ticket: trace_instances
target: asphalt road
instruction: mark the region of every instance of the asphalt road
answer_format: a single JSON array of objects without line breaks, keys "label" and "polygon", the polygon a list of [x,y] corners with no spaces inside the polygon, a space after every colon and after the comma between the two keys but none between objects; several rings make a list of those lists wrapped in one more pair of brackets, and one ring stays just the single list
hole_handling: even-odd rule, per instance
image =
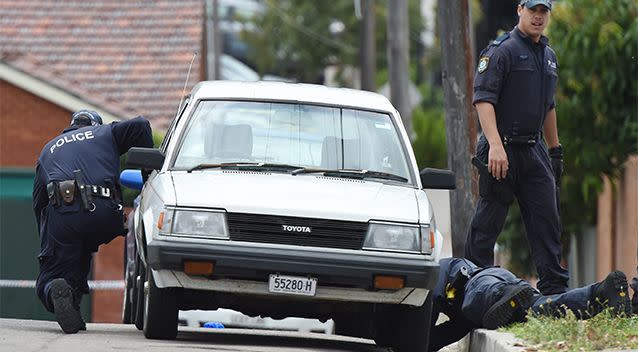
[{"label": "asphalt road", "polygon": [[151,351],[155,352],[172,351],[195,351],[208,350],[226,352],[295,352],[299,351],[346,352],[354,351],[377,352],[390,351],[387,349],[378,347],[370,340],[341,336],[312,333],[285,332],[268,330],[214,329],[179,327],[177,339],[173,341],[151,340],[146,339],[141,332],[132,325],[114,324],[87,324],[87,330],[68,335],[63,333],[55,321],[44,321],[8,319],[0,319],[0,352],[35,351],[60,352],[79,351],[83,352],[106,351]]}]

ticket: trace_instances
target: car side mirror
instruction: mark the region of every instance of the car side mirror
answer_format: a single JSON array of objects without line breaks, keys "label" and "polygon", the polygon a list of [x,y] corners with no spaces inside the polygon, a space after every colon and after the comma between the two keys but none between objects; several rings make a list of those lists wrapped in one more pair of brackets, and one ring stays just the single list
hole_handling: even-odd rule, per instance
[{"label": "car side mirror", "polygon": [[165,158],[164,154],[160,150],[153,148],[131,147],[128,152],[128,156],[125,165],[128,168],[140,169],[145,170],[160,170],[164,164]]},{"label": "car side mirror", "polygon": [[424,189],[450,189],[448,190],[456,189],[455,175],[453,171],[449,170],[438,169],[430,168],[424,168],[420,173],[421,182]]},{"label": "car side mirror", "polygon": [[142,172],[139,170],[134,170],[126,169],[121,172],[120,177],[120,183],[124,186],[131,189],[137,190],[141,190],[143,186],[144,180],[143,182]]}]

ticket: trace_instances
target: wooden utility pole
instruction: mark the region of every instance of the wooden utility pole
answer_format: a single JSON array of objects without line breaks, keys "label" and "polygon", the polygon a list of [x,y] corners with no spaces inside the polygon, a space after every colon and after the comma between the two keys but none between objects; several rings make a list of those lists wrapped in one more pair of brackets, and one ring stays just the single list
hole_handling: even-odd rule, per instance
[{"label": "wooden utility pole", "polygon": [[361,89],[371,91],[376,91],[375,74],[376,76],[376,57],[375,34],[375,15],[374,0],[361,0],[361,9],[362,16],[360,28],[360,44]]},{"label": "wooden utility pole", "polygon": [[396,107],[401,116],[405,128],[410,140],[414,140],[415,136],[413,131],[411,113],[409,106],[409,61],[408,57],[409,53],[408,8],[408,1],[404,0],[388,0],[387,5],[388,9],[387,44],[387,49],[389,72],[390,94],[392,104]]},{"label": "wooden utility pole", "polygon": [[469,0],[438,0],[438,6],[439,32],[442,49],[442,78],[444,91],[446,136],[448,153],[448,167],[455,172],[457,189],[451,193],[451,220],[452,250],[455,257],[463,257],[467,233],[475,207],[475,202],[477,191],[477,173],[472,169],[471,156],[475,151],[477,132],[477,118],[472,102],[474,62],[471,40],[471,32],[470,7]]}]

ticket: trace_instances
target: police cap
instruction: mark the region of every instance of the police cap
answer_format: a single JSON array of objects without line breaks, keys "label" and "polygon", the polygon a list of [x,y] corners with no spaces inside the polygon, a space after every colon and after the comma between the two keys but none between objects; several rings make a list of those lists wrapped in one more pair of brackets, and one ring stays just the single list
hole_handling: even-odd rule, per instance
[{"label": "police cap", "polygon": [[552,1],[550,0],[521,0],[519,4],[525,6],[530,9],[538,5],[542,5],[546,7],[550,10],[552,9]]},{"label": "police cap", "polygon": [[91,126],[102,125],[103,121],[101,117],[97,112],[83,109],[76,112],[72,115],[71,124],[73,126]]}]

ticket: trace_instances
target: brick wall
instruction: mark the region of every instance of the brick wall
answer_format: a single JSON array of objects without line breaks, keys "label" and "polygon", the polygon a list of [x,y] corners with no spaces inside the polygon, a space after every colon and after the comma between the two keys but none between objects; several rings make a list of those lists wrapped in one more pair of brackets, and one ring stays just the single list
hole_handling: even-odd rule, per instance
[{"label": "brick wall", "polygon": [[[71,112],[55,104],[0,79],[0,168],[33,168],[43,146],[70,124]],[[119,237],[107,245],[101,246],[93,261],[93,280],[123,280],[123,237]],[[117,290],[92,291],[92,322],[121,322],[122,290]],[[38,265],[34,259],[33,265]]]},{"label": "brick wall", "polygon": [[[124,242],[124,237],[119,236],[106,245],[100,245],[98,252],[93,259],[93,280],[123,280]],[[122,323],[122,310],[123,290],[94,290],[92,293],[92,322],[109,323]]]},{"label": "brick wall", "polygon": [[628,158],[624,172],[618,180],[611,181],[605,177],[604,189],[598,200],[597,252],[597,279],[602,279],[612,270],[621,270],[630,278],[637,275],[636,268],[638,262],[638,156],[634,155]]},{"label": "brick wall", "polygon": [[35,163],[44,144],[57,135],[69,125],[71,112],[33,94],[19,88],[3,80],[0,80],[0,167],[34,167]]}]

